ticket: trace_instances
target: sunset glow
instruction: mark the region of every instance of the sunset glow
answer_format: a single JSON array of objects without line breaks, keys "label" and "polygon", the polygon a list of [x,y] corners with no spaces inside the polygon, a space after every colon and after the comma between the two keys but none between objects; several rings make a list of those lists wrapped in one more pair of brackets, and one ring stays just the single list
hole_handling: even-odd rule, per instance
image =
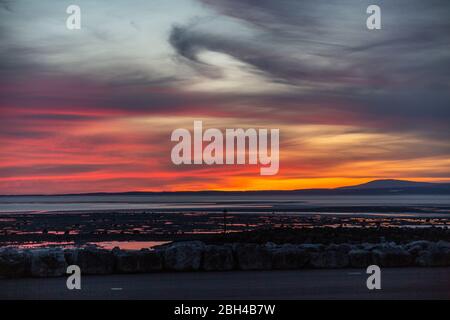
[{"label": "sunset glow", "polygon": [[[436,182],[450,182],[449,113],[449,33],[440,35],[446,39],[434,38],[433,28],[422,28],[426,22],[437,28],[448,19],[449,14],[431,6],[424,10],[411,10],[412,15],[421,15],[422,19],[407,18],[408,25],[393,27],[386,21],[387,32],[375,34],[357,26],[357,17],[349,17],[349,12],[365,7],[336,11],[328,20],[314,20],[314,12],[304,4],[291,3],[295,10],[262,4],[255,15],[244,1],[182,0],[174,7],[165,1],[140,2],[141,8],[109,2],[102,8],[88,1],[79,1],[81,6],[98,20],[75,32],[68,31],[57,18],[64,6],[44,1],[31,5],[17,0],[10,11],[0,7],[0,28],[6,36],[0,47],[0,194],[42,194],[133,191],[224,190],[260,190],[316,188],[330,188],[361,183],[374,179],[389,178]],[[202,120],[207,128],[280,128],[280,172],[272,177],[260,176],[258,167],[248,165],[192,166],[176,166],[170,162],[170,133],[177,128],[191,129],[194,120]],[[402,9],[392,4],[391,12],[402,20]],[[318,6],[314,8],[326,16],[327,6]],[[127,18],[121,21],[109,17],[119,14]],[[413,39],[400,45],[401,39]],[[441,14],[447,18],[435,21]]]}]

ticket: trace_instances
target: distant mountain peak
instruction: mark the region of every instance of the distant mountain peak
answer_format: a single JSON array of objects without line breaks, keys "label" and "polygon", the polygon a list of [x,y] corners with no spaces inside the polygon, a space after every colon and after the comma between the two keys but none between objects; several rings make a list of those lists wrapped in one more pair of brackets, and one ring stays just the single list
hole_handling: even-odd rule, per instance
[{"label": "distant mountain peak", "polygon": [[369,181],[369,182],[357,185],[352,186],[348,186],[337,188],[338,189],[375,189],[396,188],[402,188],[421,187],[425,187],[437,185],[436,184],[428,182],[420,182],[404,180],[388,179],[379,179],[377,180]]}]

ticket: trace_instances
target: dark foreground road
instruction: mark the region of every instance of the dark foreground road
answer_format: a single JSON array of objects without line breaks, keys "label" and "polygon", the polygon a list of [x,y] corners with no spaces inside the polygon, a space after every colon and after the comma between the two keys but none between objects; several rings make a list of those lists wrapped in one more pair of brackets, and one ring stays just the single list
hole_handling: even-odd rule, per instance
[{"label": "dark foreground road", "polygon": [[368,290],[366,286],[367,275],[363,269],[318,270],[251,272],[230,272],[166,273],[134,275],[82,276],[82,289],[69,291],[66,287],[66,278],[36,279],[0,279],[0,299],[178,299],[182,300],[189,299],[450,299],[450,268],[391,268],[382,270],[382,290]]}]

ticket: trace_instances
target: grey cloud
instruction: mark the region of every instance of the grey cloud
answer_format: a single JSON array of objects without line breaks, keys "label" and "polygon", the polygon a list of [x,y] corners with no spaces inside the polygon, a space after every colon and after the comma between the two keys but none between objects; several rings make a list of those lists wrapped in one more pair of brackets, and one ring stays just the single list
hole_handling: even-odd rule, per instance
[{"label": "grey cloud", "polygon": [[366,86],[372,84],[372,80],[382,79],[390,86],[394,78],[401,76],[393,73],[407,70],[409,77],[413,71],[422,72],[421,65],[425,63],[433,70],[442,70],[442,63],[449,64],[448,48],[450,41],[450,3],[442,1],[431,1],[425,5],[420,1],[382,2],[382,17],[386,19],[385,30],[371,32],[365,29],[365,9],[370,1],[347,1],[336,3],[321,1],[296,1],[202,0],[204,4],[213,8],[221,13],[253,25],[260,32],[252,39],[240,39],[232,34],[219,36],[215,33],[198,32],[190,28],[174,27],[169,40],[179,54],[192,61],[199,63],[197,55],[200,50],[209,50],[223,52],[250,64],[271,75],[291,82],[302,81],[313,81],[318,87],[322,82],[356,86],[355,82]]},{"label": "grey cloud", "polygon": [[[252,66],[269,77],[274,83],[281,82],[298,87],[298,91],[290,94],[254,97],[258,104],[283,106],[281,113],[288,110],[292,119],[301,119],[303,113],[308,112],[308,104],[318,105],[317,113],[327,117],[324,112],[328,110],[337,113],[350,114],[362,124],[388,131],[416,131],[422,134],[441,139],[449,139],[450,133],[448,127],[450,95],[449,85],[450,67],[450,2],[441,0],[429,1],[381,1],[383,30],[370,32],[365,28],[366,10],[371,1],[341,1],[334,3],[327,1],[302,1],[200,0],[204,4],[219,13],[251,25],[256,31],[253,37],[240,37],[234,34],[210,32],[205,28],[173,26],[169,40],[176,52],[188,65],[205,67],[198,54],[204,51],[215,51],[229,55]],[[342,122],[342,117],[336,116],[336,123]]]},{"label": "grey cloud", "polygon": [[[347,0],[333,3],[329,1],[215,0],[201,0],[204,5],[220,15],[215,19],[207,20],[207,27],[202,27],[203,19],[197,19],[194,27],[190,24],[173,26],[168,40],[175,51],[177,62],[186,64],[204,76],[214,78],[221,77],[221,69],[199,60],[201,51],[214,51],[224,53],[250,65],[276,83],[288,84],[299,90],[281,94],[262,94],[187,93],[179,90],[188,76],[182,72],[165,77],[135,65],[131,61],[127,64],[110,61],[111,69],[104,74],[111,75],[99,80],[94,74],[74,75],[35,61],[36,56],[56,54],[64,48],[64,40],[54,41],[58,45],[35,47],[17,46],[9,36],[0,47],[0,79],[14,86],[18,92],[0,93],[0,100],[25,108],[92,108],[106,110],[117,110],[129,113],[206,115],[212,111],[224,116],[238,114],[245,117],[278,123],[326,123],[344,124],[354,122],[369,129],[388,131],[417,131],[437,139],[448,138],[450,58],[449,42],[450,32],[450,1],[381,1],[384,30],[373,32],[365,30],[365,9],[370,1]],[[220,29],[220,21],[224,16],[235,19],[245,26],[250,25],[254,32],[243,35],[238,32]],[[24,85],[25,81],[39,83],[45,77],[62,77],[70,80],[67,86],[57,84],[34,91]],[[94,36],[110,41],[110,35],[92,31]],[[145,89],[153,86],[169,88],[160,92]],[[243,111],[241,105],[251,106]]]}]

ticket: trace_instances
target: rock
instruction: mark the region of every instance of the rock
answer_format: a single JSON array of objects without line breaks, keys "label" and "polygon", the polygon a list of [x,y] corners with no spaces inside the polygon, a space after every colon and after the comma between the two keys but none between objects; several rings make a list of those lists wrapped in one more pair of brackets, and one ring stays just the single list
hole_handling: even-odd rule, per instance
[{"label": "rock", "polygon": [[255,244],[236,244],[235,247],[235,253],[239,269],[244,270],[266,270],[271,269],[271,256],[268,249],[264,246],[259,245]]},{"label": "rock", "polygon": [[67,267],[67,264],[64,255],[64,251],[60,249],[39,249],[30,251],[31,263],[31,275],[34,277],[56,277],[65,275]]},{"label": "rock", "polygon": [[289,245],[285,245],[278,248],[271,249],[272,265],[272,269],[298,269],[303,267],[309,262],[310,256],[307,250],[298,247],[298,246]]},{"label": "rock", "polygon": [[114,252],[116,270],[120,273],[142,273],[158,271],[162,270],[162,257],[160,252],[151,251],[149,250],[131,251],[127,251],[115,250]]},{"label": "rock", "polygon": [[390,247],[386,248],[375,249],[372,253],[372,257],[374,264],[384,267],[400,267],[409,266],[413,263],[413,258],[411,254],[402,248],[400,247]]},{"label": "rock", "polygon": [[363,249],[372,251],[377,250],[396,249],[400,248],[399,247],[395,242],[384,242],[380,243],[370,244],[365,244],[365,245],[363,248]]},{"label": "rock", "polygon": [[422,250],[424,250],[431,246],[433,244],[429,241],[421,240],[417,241],[410,242],[408,243],[404,246],[407,251],[411,250],[413,248],[419,248]]},{"label": "rock", "polygon": [[267,243],[265,245],[238,243],[231,245],[206,245],[199,241],[178,242],[165,245],[156,250],[143,249],[139,251],[126,251],[115,248],[109,251],[94,246],[72,249],[44,249],[22,250],[11,248],[0,248],[0,277],[21,277],[25,276],[46,277],[64,276],[68,265],[78,265],[84,274],[139,273],[155,272],[164,270],[181,271],[225,271],[237,268],[241,270],[298,269],[306,267],[321,268],[342,268],[347,267],[364,268],[372,264],[376,264],[382,267],[402,267],[414,265],[427,267],[450,266],[450,243],[442,240],[437,242],[416,241],[403,245],[397,245],[393,242],[374,244],[365,243],[356,245],[346,244],[331,244],[327,246],[320,244],[303,244],[299,245]]},{"label": "rock", "polygon": [[158,250],[153,250],[143,249],[139,251],[138,258],[139,256],[138,262],[139,268],[138,266],[139,271],[144,273],[148,272],[152,272],[161,271],[163,268],[163,257],[162,252]]},{"label": "rock", "polygon": [[448,250],[446,249],[436,248],[434,249],[420,252],[415,262],[417,266],[431,267],[446,266],[450,266],[450,249]]},{"label": "rock", "polygon": [[195,271],[200,269],[202,260],[202,257],[205,246],[202,242],[198,241],[190,241],[186,242],[178,242],[174,243],[167,247],[164,251],[164,263],[165,267],[169,270],[178,271]]},{"label": "rock", "polygon": [[346,253],[353,249],[353,246],[349,245],[351,244],[347,244],[343,243],[345,244],[331,244],[325,249],[328,250],[340,251]]},{"label": "rock", "polygon": [[137,253],[132,251],[113,250],[113,252],[115,260],[116,271],[120,273],[138,273],[139,271],[139,267]]},{"label": "rock", "polygon": [[433,242],[425,241],[419,240],[421,241],[414,241],[404,245],[404,249],[405,249],[414,257],[415,257],[422,251],[432,247],[433,246],[434,246]]},{"label": "rock", "polygon": [[371,252],[367,250],[358,249],[354,249],[348,252],[348,253],[350,264],[351,267],[362,268],[366,267],[373,264],[372,259],[372,254]]},{"label": "rock", "polygon": [[367,243],[363,243],[359,245],[358,244],[358,248],[369,251],[380,248],[382,246],[379,244]]},{"label": "rock", "polygon": [[29,267],[30,261],[28,256],[25,251],[12,248],[0,248],[0,276],[7,277],[22,277],[28,275],[29,271]]},{"label": "rock", "polygon": [[390,242],[382,243],[383,248],[393,248],[397,247],[397,244],[393,241]]},{"label": "rock", "polygon": [[309,252],[316,252],[324,250],[324,245],[320,244],[302,244],[298,246],[300,247],[298,248],[303,249]]},{"label": "rock", "polygon": [[75,265],[77,261],[79,249],[75,249],[64,249],[64,255],[67,265]]},{"label": "rock", "polygon": [[310,263],[313,267],[320,268],[343,268],[349,266],[349,257],[347,253],[341,251],[331,250],[327,250],[321,252],[313,253],[311,257]]},{"label": "rock", "polygon": [[419,244],[418,246],[410,247],[407,251],[411,256],[415,258],[416,257],[417,257],[419,253],[423,251],[423,249]]},{"label": "rock", "polygon": [[439,248],[445,249],[449,249],[450,251],[450,242],[445,241],[441,240],[437,242],[436,245]]},{"label": "rock", "polygon": [[234,269],[234,261],[233,252],[231,247],[227,246],[207,245],[205,249],[203,256],[203,260],[202,269],[209,271],[226,271]]},{"label": "rock", "polygon": [[270,250],[270,249],[274,249],[279,247],[280,246],[272,242],[267,242],[265,245],[266,248]]},{"label": "rock", "polygon": [[109,274],[113,273],[115,265],[115,261],[114,256],[112,252],[107,250],[99,249],[92,247],[87,247],[77,251],[75,263],[74,264],[79,266],[81,270],[82,274]]}]

